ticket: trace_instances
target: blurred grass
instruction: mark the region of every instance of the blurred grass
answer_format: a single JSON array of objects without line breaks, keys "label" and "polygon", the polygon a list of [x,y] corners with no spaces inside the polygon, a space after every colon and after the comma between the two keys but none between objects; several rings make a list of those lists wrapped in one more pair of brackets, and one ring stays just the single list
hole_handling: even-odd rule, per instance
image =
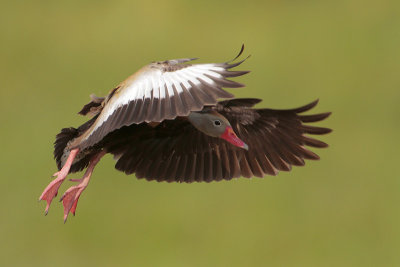
[{"label": "blurred grass", "polygon": [[[0,196],[0,262],[2,266],[251,266],[399,266],[400,233],[398,156],[400,81],[400,5],[398,1],[198,1],[180,1],[140,2],[122,1],[10,1],[2,3],[0,14],[0,114],[2,144],[0,185],[3,190]],[[248,87],[231,91],[238,97],[259,97],[265,99],[259,106],[277,108],[296,107],[320,97],[319,111],[333,111],[332,117],[321,125],[332,127],[335,131],[322,139],[331,144],[329,149],[318,151],[322,160],[274,177],[207,184],[170,184],[141,181],[116,171],[111,156],[103,159],[79,204],[76,218],[70,218],[66,225],[62,225],[62,206],[54,201],[48,217],[43,216],[44,203],[35,202],[56,168],[52,158],[52,145],[55,135],[62,127],[77,126],[86,120],[75,113],[87,102],[89,93],[104,95],[119,82],[150,61],[184,57],[200,57],[202,62],[221,62],[234,57],[243,42],[246,46],[245,54],[253,55],[241,68],[253,71],[241,79]]]}]

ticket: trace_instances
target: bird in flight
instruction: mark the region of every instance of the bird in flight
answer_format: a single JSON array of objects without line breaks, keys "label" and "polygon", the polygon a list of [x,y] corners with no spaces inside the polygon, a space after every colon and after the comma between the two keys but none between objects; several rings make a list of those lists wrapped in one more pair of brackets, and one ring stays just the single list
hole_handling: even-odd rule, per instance
[{"label": "bird in flight", "polygon": [[87,169],[81,179],[69,179],[78,184],[69,188],[61,198],[64,209],[64,223],[70,213],[75,214],[78,201],[82,193],[87,187],[95,166],[106,153],[112,154],[116,161],[115,168],[127,174],[135,174],[137,178],[160,181],[175,182],[207,182],[225,180],[241,177],[262,177],[266,175],[275,175],[280,171],[290,171],[292,166],[303,166],[305,159],[318,160],[319,156],[305,147],[326,148],[326,143],[308,136],[326,134],[332,131],[327,128],[311,126],[306,123],[320,122],[329,116],[330,112],[310,115],[302,114],[317,106],[318,100],[298,108],[282,110],[253,107],[262,100],[254,98],[236,98],[222,88],[237,88],[245,86],[228,78],[245,75],[248,71],[231,71],[247,59],[235,62],[243,52],[244,45],[239,54],[233,60],[223,63],[201,64],[188,64],[193,58],[170,60],[150,63],[122,82],[105,97],[91,96],[91,102],[85,105],[79,114],[93,117],[78,128],[64,128],[56,137],[54,152],[58,170],[53,176],[57,177],[44,190],[39,199],[47,202],[45,214],[47,214],[51,203],[68,174]]}]

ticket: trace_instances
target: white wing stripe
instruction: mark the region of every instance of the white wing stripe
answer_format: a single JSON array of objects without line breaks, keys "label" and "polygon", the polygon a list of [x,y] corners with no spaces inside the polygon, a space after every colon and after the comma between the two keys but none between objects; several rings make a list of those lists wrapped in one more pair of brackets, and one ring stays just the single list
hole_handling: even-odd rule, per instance
[{"label": "white wing stripe", "polygon": [[169,74],[173,83],[174,83],[176,89],[178,93],[179,94],[183,92],[183,90],[180,85],[180,84],[182,81],[181,77],[179,77],[176,73],[172,72],[169,73]]},{"label": "white wing stripe", "polygon": [[183,79],[182,83],[184,87],[188,89],[192,87],[191,86],[188,82],[190,80],[194,80],[194,78],[192,77],[188,77],[188,76],[185,72],[181,72],[181,77],[182,75]]},{"label": "white wing stripe", "polygon": [[172,83],[169,78],[168,76],[164,75],[163,77],[168,90],[168,93],[169,97],[170,97],[174,96],[174,92],[172,87]]},{"label": "white wing stripe", "polygon": [[203,80],[207,83],[210,84],[214,84],[214,81],[211,79],[205,76],[203,76],[202,79]]},{"label": "white wing stripe", "polygon": [[211,79],[207,77],[202,74],[198,74],[200,75],[197,75],[198,79],[200,79],[209,84],[214,84],[214,81]]},{"label": "white wing stripe", "polygon": [[[132,101],[146,98],[150,98],[152,93],[154,98],[166,98],[166,93],[164,85],[166,85],[169,97],[176,95],[172,86],[174,85],[177,93],[179,94],[183,93],[183,89],[181,86],[181,82],[188,90],[192,87],[188,81],[190,81],[196,85],[201,84],[200,79],[209,84],[215,84],[215,81],[204,75],[206,74],[212,77],[219,78],[224,78],[221,74],[215,72],[212,70],[219,71],[224,69],[210,64],[202,64],[188,67],[174,72],[167,72],[153,71],[142,76],[134,83],[129,86],[122,92],[121,97],[115,100],[105,114],[103,114],[103,122],[112,114],[114,110]],[[95,129],[99,127],[102,123],[96,125]]]},{"label": "white wing stripe", "polygon": [[144,92],[144,97],[146,98],[150,98],[151,96],[151,92],[153,88],[152,87],[151,76],[148,77],[148,78],[144,80],[144,87],[142,89]]},{"label": "white wing stripe", "polygon": [[184,86],[188,89],[192,87],[189,83],[189,81],[190,81],[196,85],[200,84],[200,81],[196,78],[196,74],[193,73],[188,70],[185,69],[181,71],[180,74],[185,80],[183,83]]},{"label": "white wing stripe", "polygon": [[221,77],[223,76],[218,73],[211,71],[204,71],[203,74],[206,74],[216,78],[223,78]]},{"label": "white wing stripe", "polygon": [[[137,91],[136,97],[132,99],[139,99],[139,98],[143,99],[145,90],[145,80],[143,80],[136,84],[133,84],[127,89],[128,95],[134,91]],[[124,102],[125,104],[125,101]]]},{"label": "white wing stripe", "polygon": [[159,99],[160,97],[160,82],[158,78],[159,77],[151,76],[153,91],[153,98]]},{"label": "white wing stripe", "polygon": [[[82,142],[86,147],[94,144],[101,140],[106,134],[125,125],[147,121],[161,121],[167,118],[172,119],[178,116],[185,116],[189,111],[198,109],[207,104],[211,104],[216,103],[218,98],[228,98],[233,96],[221,88],[224,87],[232,88],[243,86],[240,84],[225,78],[240,76],[247,73],[246,71],[238,71],[229,73],[229,69],[237,66],[244,61],[233,64],[224,63],[218,64],[199,64],[191,65],[179,64],[169,64],[167,61],[154,63],[144,67],[119,85],[118,89],[112,97],[106,103],[103,109],[89,131],[83,137]],[[125,105],[130,105],[129,110],[131,114],[126,114],[128,107]],[[140,114],[135,113],[139,110]],[[146,110],[142,109],[146,106]]]},{"label": "white wing stripe", "polygon": [[196,85],[199,85],[200,83],[200,82],[197,78],[198,74],[195,73],[187,68],[183,73],[182,71],[182,74],[187,75],[186,78]]},{"label": "white wing stripe", "polygon": [[225,69],[222,67],[218,67],[213,64],[196,64],[198,65],[194,65],[188,68],[194,68],[212,71],[222,71]]},{"label": "white wing stripe", "polygon": [[[206,72],[206,71],[194,68],[192,68],[191,71],[195,72],[196,77],[203,80],[204,81],[210,84],[214,84],[214,81],[211,79],[205,76],[204,74],[208,74],[211,72]],[[222,77],[220,76],[216,78]]]},{"label": "white wing stripe", "polygon": [[160,81],[160,86],[159,91],[160,89],[160,99],[165,99],[166,97],[165,85],[166,83],[165,79],[163,77],[159,77]]}]

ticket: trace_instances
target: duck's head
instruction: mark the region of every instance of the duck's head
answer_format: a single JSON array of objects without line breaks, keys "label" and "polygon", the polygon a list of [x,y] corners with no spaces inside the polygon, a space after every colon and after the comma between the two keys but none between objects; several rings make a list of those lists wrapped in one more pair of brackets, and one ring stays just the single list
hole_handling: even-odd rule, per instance
[{"label": "duck's head", "polygon": [[248,145],[243,142],[236,134],[233,129],[230,123],[225,117],[218,113],[214,111],[208,112],[191,112],[188,117],[188,118],[192,125],[200,131],[210,136],[215,137],[221,138],[238,147],[248,150]]}]

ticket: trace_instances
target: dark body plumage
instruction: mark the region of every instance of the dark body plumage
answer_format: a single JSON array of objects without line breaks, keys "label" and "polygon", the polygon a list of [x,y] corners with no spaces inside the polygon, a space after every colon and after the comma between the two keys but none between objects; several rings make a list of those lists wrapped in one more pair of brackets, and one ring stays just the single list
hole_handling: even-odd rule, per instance
[{"label": "dark body plumage", "polygon": [[[101,142],[80,152],[76,161],[72,166],[70,172],[80,171],[88,165],[90,158],[101,150],[114,155],[117,160],[115,168],[128,174],[135,173],[136,177],[151,180],[174,182],[192,182],[228,180],[242,176],[246,177],[270,175],[275,175],[280,171],[289,171],[292,165],[299,166],[304,165],[304,159],[318,160],[319,156],[309,150],[305,146],[320,148],[328,146],[323,142],[306,136],[306,134],[317,135],[329,133],[331,129],[306,125],[305,123],[318,122],[328,117],[331,113],[324,113],[313,115],[300,115],[316,106],[317,101],[296,109],[281,110],[267,109],[256,109],[252,106],[262,101],[258,99],[235,99],[218,102],[217,106],[205,106],[201,112],[205,113],[215,111],[227,118],[240,139],[249,145],[248,151],[234,146],[223,139],[208,136],[195,128],[185,117],[179,117],[174,120],[165,120],[156,126],[152,126],[148,123],[134,124],[123,127],[108,134]],[[61,154],[68,138],[74,138],[86,130],[95,119],[94,118],[75,130],[71,128],[65,129],[58,135],[55,145],[55,156],[59,170],[61,167]]]}]

